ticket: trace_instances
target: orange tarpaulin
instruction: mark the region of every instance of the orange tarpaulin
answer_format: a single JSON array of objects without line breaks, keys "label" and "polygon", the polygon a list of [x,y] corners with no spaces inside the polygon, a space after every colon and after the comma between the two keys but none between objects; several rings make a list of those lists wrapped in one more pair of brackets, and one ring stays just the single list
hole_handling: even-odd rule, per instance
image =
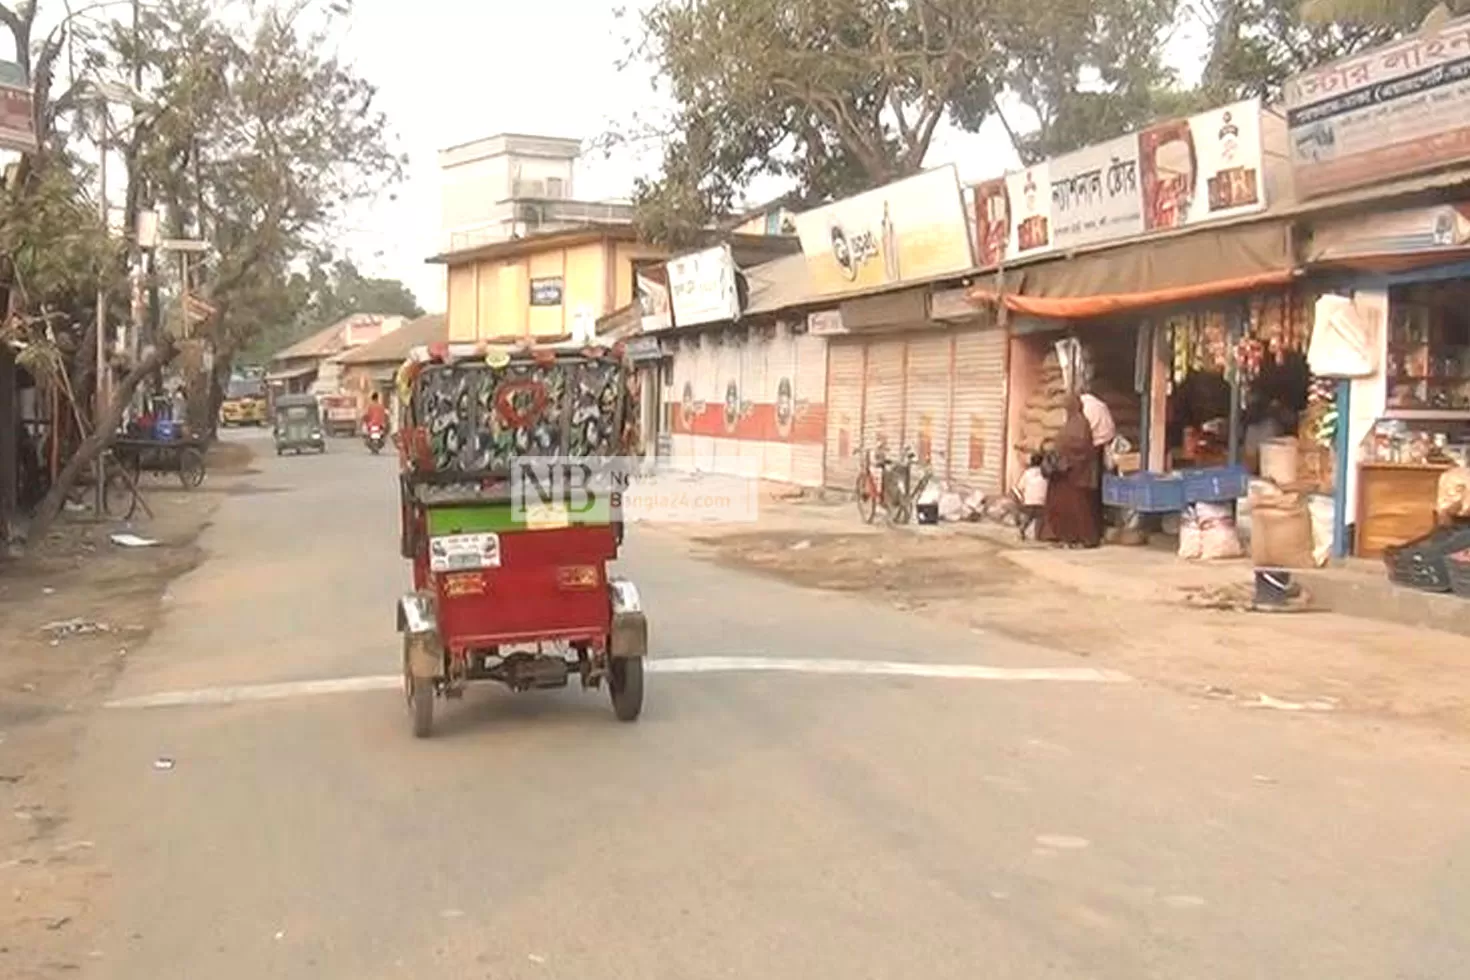
[{"label": "orange tarpaulin", "polygon": [[991,289],[975,287],[968,294],[973,302],[1003,303],[1008,310],[1025,315],[1063,319],[1084,319],[1154,307],[1172,305],[1290,283],[1295,274],[1288,270],[1224,280],[1219,280],[1146,292],[1075,297],[1048,297],[1009,293],[1002,295]]},{"label": "orange tarpaulin", "polygon": [[1062,319],[1083,319],[1201,300],[1291,283],[1296,273],[1289,221],[1264,220],[1133,242],[1108,249],[1065,256],[1005,269],[1000,283],[995,275],[979,275],[967,296],[976,303],[998,303],[1019,314]]}]

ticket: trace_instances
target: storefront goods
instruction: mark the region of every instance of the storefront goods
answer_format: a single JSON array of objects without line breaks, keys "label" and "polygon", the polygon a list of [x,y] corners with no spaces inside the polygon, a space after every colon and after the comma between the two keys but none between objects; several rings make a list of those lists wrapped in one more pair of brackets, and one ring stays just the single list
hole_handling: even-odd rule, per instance
[{"label": "storefront goods", "polygon": [[1314,567],[1312,525],[1305,495],[1280,489],[1268,483],[1252,484],[1250,501],[1251,519],[1251,558],[1256,568],[1273,569],[1302,569]]},{"label": "storefront goods", "polygon": [[[1065,420],[1067,387],[1060,360],[1054,348],[1043,360],[1037,381],[1028,397],[1015,443],[1027,452],[1036,451],[1055,438]],[[1084,343],[1081,374],[1091,392],[1108,405],[1119,433],[1138,433],[1141,422],[1141,399],[1137,394],[1121,388],[1111,376],[1103,377],[1093,359],[1093,355]]]}]

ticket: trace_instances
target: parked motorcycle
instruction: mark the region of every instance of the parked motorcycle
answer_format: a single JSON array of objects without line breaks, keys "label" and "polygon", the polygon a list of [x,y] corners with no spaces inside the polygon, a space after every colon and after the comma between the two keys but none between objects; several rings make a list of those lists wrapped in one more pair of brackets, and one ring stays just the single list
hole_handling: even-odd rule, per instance
[{"label": "parked motorcycle", "polygon": [[367,447],[373,455],[379,455],[385,444],[385,433],[381,427],[375,425],[369,427],[365,434],[365,443]]}]

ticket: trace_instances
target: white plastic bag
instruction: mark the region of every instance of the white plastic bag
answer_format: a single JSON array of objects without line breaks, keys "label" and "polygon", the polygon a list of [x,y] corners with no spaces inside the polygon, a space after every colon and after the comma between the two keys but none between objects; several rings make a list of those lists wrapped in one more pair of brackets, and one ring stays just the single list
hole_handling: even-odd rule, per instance
[{"label": "white plastic bag", "polygon": [[1317,567],[1324,567],[1331,558],[1335,536],[1335,503],[1332,497],[1327,495],[1310,495],[1307,502],[1312,531],[1313,560]]},{"label": "white plastic bag", "polygon": [[1200,525],[1193,506],[1185,508],[1180,515],[1178,556],[1183,559],[1190,560],[1197,560],[1201,558],[1203,547]]}]

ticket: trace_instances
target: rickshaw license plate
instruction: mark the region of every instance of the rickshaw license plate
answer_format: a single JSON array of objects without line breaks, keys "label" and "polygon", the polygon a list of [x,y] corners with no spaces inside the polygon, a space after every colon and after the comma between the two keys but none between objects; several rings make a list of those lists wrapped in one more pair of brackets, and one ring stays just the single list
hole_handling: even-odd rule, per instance
[{"label": "rickshaw license plate", "polygon": [[443,536],[432,538],[430,542],[430,570],[437,573],[473,570],[500,567],[501,561],[499,535],[492,533],[479,533]]}]

